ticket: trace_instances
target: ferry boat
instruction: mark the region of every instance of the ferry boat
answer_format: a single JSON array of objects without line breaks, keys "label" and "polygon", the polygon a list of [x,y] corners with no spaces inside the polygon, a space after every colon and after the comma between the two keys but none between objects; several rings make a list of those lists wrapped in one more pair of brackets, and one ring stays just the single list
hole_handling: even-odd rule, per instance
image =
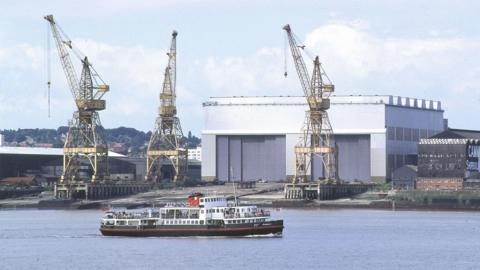
[{"label": "ferry boat", "polygon": [[127,236],[146,237],[157,236],[161,237],[196,236],[239,236],[262,235],[281,235],[283,231],[283,220],[274,220],[270,218],[270,212],[252,205],[250,206],[238,206],[236,198],[233,202],[224,196],[205,196],[199,193],[189,195],[186,203],[180,204],[170,204],[158,209],[149,209],[142,212],[128,212],[124,211],[114,212],[113,211],[107,212],[101,221],[100,231],[105,236]]}]

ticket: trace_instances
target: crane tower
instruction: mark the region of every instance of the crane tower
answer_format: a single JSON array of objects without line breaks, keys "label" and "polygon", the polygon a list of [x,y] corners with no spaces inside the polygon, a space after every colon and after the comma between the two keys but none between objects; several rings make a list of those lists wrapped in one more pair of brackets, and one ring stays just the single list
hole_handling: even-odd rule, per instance
[{"label": "crane tower", "polygon": [[[92,66],[87,57],[83,57],[79,51],[73,46],[72,42],[55,21],[53,15],[49,15],[44,17],[49,23],[53,37],[55,41],[61,63],[76,105],[76,109],[72,119],[69,123],[69,129],[64,144],[63,167],[63,171],[60,179],[60,183],[92,182],[108,180],[108,148],[98,112],[106,109],[106,102],[102,98],[109,88]],[[82,64],[82,72],[78,81],[77,74],[70,58],[70,52],[73,52],[80,60]],[[87,166],[86,174],[81,174]]]},{"label": "crane tower", "polygon": [[[176,100],[176,42],[177,32],[173,30],[170,50],[168,54],[168,64],[165,71],[163,86],[160,96],[160,106],[154,129],[148,145],[147,156],[146,181],[159,182],[165,179],[169,179],[174,182],[185,179],[187,175],[188,150],[182,147],[182,142],[183,134],[179,118],[177,117]],[[165,165],[171,165],[172,170],[167,170]]]},{"label": "crane tower", "polygon": [[[313,71],[311,79],[300,51],[305,47],[298,44],[288,24],[283,27],[287,34],[291,52],[297,73],[299,77],[309,108],[306,112],[304,124],[302,130],[303,134],[299,142],[295,147],[295,176],[292,183],[304,182],[308,182],[307,176],[310,172],[311,168],[312,159],[316,156],[321,159],[323,166],[323,175],[325,179],[337,179],[336,160],[336,150],[332,130],[327,111],[330,107],[330,101],[329,97],[334,90],[334,86],[330,81],[321,64],[317,55],[313,62]],[[313,172],[311,172],[312,177],[313,179]]]}]

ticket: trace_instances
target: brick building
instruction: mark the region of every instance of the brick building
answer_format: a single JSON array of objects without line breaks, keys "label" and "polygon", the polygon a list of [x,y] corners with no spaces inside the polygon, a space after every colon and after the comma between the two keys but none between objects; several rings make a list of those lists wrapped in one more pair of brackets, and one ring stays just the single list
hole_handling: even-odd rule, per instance
[{"label": "brick building", "polygon": [[[465,183],[475,182],[479,175],[480,139],[480,131],[475,131],[455,129],[449,129],[427,139],[421,139],[418,146],[418,172],[416,185],[417,189],[424,190],[450,190],[454,191],[463,190]],[[471,190],[474,185],[467,184]]]}]

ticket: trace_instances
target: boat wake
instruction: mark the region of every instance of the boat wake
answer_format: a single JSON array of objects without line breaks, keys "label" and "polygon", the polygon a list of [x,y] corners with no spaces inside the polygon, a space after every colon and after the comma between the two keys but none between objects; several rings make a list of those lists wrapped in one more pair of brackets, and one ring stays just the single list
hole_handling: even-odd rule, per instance
[{"label": "boat wake", "polygon": [[76,235],[68,235],[48,234],[35,235],[21,234],[17,234],[13,235],[0,235],[0,239],[47,239],[52,238],[57,239],[61,239],[92,238],[97,238],[102,236],[100,234],[96,234]]},{"label": "boat wake", "polygon": [[99,234],[86,234],[84,235],[46,235],[46,238],[65,238],[63,239],[72,238],[97,238],[102,236]]},{"label": "boat wake", "polygon": [[244,236],[244,238],[282,238],[282,234],[275,234],[271,233],[273,234],[259,235],[252,235]]}]

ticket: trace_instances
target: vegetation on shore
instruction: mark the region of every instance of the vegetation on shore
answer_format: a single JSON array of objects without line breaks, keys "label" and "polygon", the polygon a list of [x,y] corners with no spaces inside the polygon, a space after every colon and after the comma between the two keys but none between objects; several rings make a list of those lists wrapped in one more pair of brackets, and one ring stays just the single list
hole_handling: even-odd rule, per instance
[{"label": "vegetation on shore", "polygon": [[393,200],[399,202],[407,202],[424,205],[441,204],[460,205],[458,206],[480,205],[480,192],[458,191],[433,191],[411,190],[408,191],[397,191],[394,195],[388,196]]},{"label": "vegetation on shore", "polygon": [[[19,129],[15,130],[11,129],[0,130],[0,133],[4,135],[4,140],[7,145],[18,146],[38,146],[59,148],[63,147],[64,141],[68,130],[68,126],[62,126],[56,129]],[[114,146],[116,151],[117,152],[131,156],[144,156],[148,142],[151,136],[151,131],[146,132],[138,130],[134,128],[122,127],[107,129],[104,130],[108,142],[112,149]],[[185,146],[189,148],[194,148],[201,144],[201,139],[195,136],[189,131],[187,136],[183,138]]]}]

